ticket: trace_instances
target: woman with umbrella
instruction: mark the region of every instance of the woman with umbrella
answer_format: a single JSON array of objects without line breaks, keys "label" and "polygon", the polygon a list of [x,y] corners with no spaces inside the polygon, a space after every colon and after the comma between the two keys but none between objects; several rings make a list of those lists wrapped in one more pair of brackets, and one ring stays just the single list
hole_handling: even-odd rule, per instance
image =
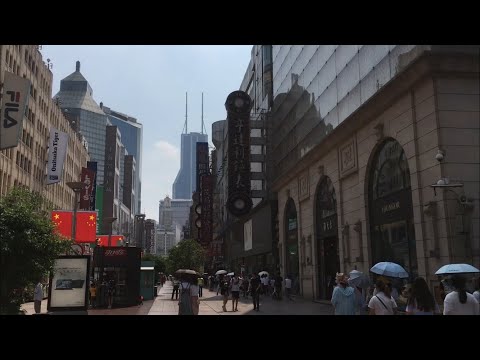
[{"label": "woman with umbrella", "polygon": [[466,281],[465,277],[459,274],[452,275],[452,284],[455,290],[446,295],[444,302],[444,308],[443,315],[479,315],[480,313],[479,307],[480,305],[477,301],[474,296],[466,291]]},{"label": "woman with umbrella", "polygon": [[197,283],[197,275],[195,271],[191,270],[180,270],[176,272],[179,274],[181,279],[180,290],[179,315],[198,315],[199,311],[199,302],[198,297],[199,291]]},{"label": "woman with umbrella", "polygon": [[377,292],[370,300],[368,306],[370,315],[395,315],[397,307],[395,300],[391,297],[391,282],[387,282],[382,279],[377,279],[376,284],[375,283]]},{"label": "woman with umbrella", "polygon": [[440,313],[439,308],[435,301],[433,296],[429,289],[427,284],[424,278],[417,277],[412,285],[411,290],[409,297],[407,301],[406,311],[407,315],[434,315],[434,313]]}]

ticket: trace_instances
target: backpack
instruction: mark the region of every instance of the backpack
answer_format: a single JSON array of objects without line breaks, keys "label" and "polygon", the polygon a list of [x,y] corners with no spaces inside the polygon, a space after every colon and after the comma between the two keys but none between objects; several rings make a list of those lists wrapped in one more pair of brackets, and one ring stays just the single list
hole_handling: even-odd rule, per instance
[{"label": "backpack", "polygon": [[193,315],[193,311],[191,302],[190,287],[190,283],[187,287],[183,287],[183,284],[181,284],[181,288],[179,306],[179,315]]}]

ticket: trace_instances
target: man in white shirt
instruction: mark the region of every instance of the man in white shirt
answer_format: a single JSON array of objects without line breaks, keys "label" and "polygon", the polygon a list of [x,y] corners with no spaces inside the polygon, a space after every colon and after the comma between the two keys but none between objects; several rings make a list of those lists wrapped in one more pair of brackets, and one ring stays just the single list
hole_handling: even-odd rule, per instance
[{"label": "man in white shirt", "polygon": [[287,275],[285,279],[285,285],[286,297],[291,300],[292,300],[291,293],[292,285],[292,281],[290,275]]},{"label": "man in white shirt", "polygon": [[41,303],[43,299],[43,288],[41,282],[41,280],[39,280],[35,288],[34,293],[34,305],[35,313],[41,313]]}]

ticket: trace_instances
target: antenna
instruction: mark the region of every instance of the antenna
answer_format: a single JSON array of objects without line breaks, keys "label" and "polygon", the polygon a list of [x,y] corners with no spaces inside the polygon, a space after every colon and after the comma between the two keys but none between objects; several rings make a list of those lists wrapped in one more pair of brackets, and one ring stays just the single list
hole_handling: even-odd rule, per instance
[{"label": "antenna", "polygon": [[201,134],[203,134],[204,123],[203,116],[203,93],[202,91],[202,95],[201,110]]},{"label": "antenna", "polygon": [[186,99],[185,116],[185,133],[188,134],[188,113],[187,115],[188,111],[188,94],[186,91]]}]

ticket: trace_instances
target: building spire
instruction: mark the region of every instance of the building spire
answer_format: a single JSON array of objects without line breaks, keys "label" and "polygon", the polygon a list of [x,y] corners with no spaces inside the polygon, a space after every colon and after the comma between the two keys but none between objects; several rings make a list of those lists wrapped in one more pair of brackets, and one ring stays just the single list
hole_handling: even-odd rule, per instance
[{"label": "building spire", "polygon": [[186,96],[185,113],[185,134],[188,134],[188,92],[186,92]]},{"label": "building spire", "polygon": [[202,95],[201,110],[201,134],[203,134],[204,125],[203,112],[203,93],[202,91]]},{"label": "building spire", "polygon": [[76,61],[76,72],[80,72],[80,61]]}]

